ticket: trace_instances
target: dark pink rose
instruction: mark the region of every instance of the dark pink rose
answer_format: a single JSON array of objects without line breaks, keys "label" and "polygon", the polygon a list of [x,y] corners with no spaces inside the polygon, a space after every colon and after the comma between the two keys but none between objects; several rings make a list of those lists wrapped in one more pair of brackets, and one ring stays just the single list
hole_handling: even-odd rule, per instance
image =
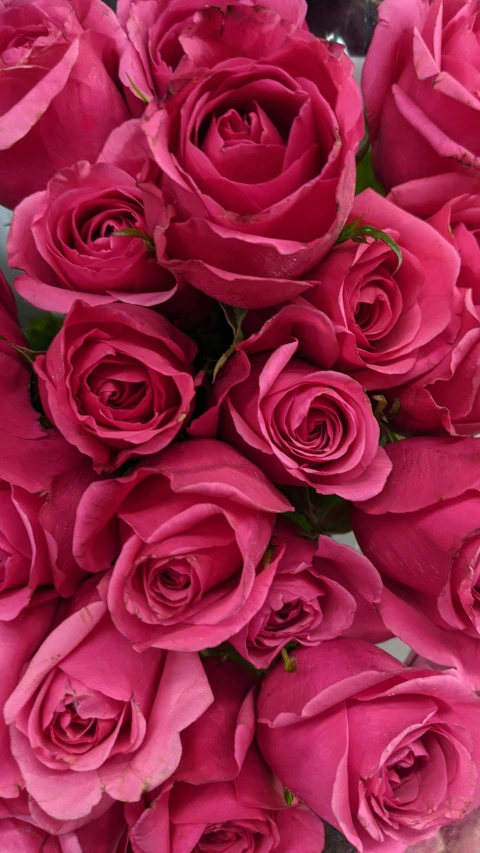
[{"label": "dark pink rose", "polygon": [[101,571],[113,566],[108,587],[108,606],[115,624],[139,651],[151,647],[195,651],[216,646],[238,632],[264,604],[282,548],[268,549],[276,514],[291,509],[289,503],[269,482],[259,469],[226,444],[208,440],[177,443],[124,477],[95,484],[86,493],[78,510],[74,549],[80,564],[88,571]]},{"label": "dark pink rose", "polygon": [[452,171],[473,173],[480,168],[480,76],[479,65],[480,59],[478,1],[469,0],[384,0],[379,9],[379,22],[365,63],[362,84],[373,147],[374,167],[382,185],[388,189],[409,180]]},{"label": "dark pink rose", "polygon": [[78,829],[56,836],[37,826],[31,815],[27,796],[24,791],[17,799],[0,801],[0,841],[1,849],[14,853],[77,853],[125,853],[127,841],[127,829],[120,804],[116,804],[103,815]]},{"label": "dark pink rose", "polygon": [[[184,55],[182,43],[182,35],[192,23],[197,12],[204,10],[206,5],[204,0],[174,0],[170,3],[165,0],[120,0],[117,4],[117,15],[128,36],[128,43],[123,52],[120,64],[120,76],[125,86],[130,88],[135,96],[144,100],[150,100],[153,96],[163,97],[168,91],[168,85],[173,73]],[[307,9],[306,0],[269,0],[268,8],[273,9],[283,19],[298,27],[303,25]],[[229,5],[228,0],[220,0],[215,6],[225,11]],[[254,6],[253,0],[240,0],[239,5]]]},{"label": "dark pink rose", "polygon": [[53,0],[8,0],[0,10],[0,29],[3,100],[0,104],[2,119],[2,132],[0,144],[0,202],[8,207],[13,207],[27,195],[42,189],[53,174],[81,158],[95,160],[110,132],[130,116],[119,90],[118,68],[119,56],[125,37],[114,15],[101,0]]},{"label": "dark pink rose", "polygon": [[114,628],[105,603],[88,583],[73,603],[69,614],[50,634],[35,654],[19,683],[5,704],[5,720],[10,726],[11,747],[20,769],[28,794],[39,812],[64,823],[68,832],[71,821],[88,821],[97,815],[103,800],[138,801],[144,793],[169,778],[178,766],[181,756],[180,732],[203,713],[213,700],[199,657],[193,654],[182,655],[155,650],[146,651],[140,659],[130,643]]},{"label": "dark pink rose", "polygon": [[205,293],[224,302],[245,307],[261,307],[284,302],[310,286],[297,279],[323,257],[336,240],[353,203],[355,154],[364,131],[359,91],[352,75],[352,65],[340,46],[321,41],[306,31],[295,31],[271,9],[243,6],[232,7],[228,14],[212,6],[197,15],[183,44],[186,54],[171,84],[172,96],[147,108],[144,127],[154,158],[164,173],[161,186],[167,201],[175,202],[177,217],[167,232],[167,252],[173,259],[169,267]]},{"label": "dark pink rose", "polygon": [[479,802],[477,783],[480,755],[478,736],[480,701],[453,671],[443,673],[409,669],[377,647],[363,642],[343,639],[324,642],[316,649],[299,649],[296,673],[286,673],[281,662],[264,680],[259,698],[257,735],[263,756],[282,782],[308,806],[343,833],[356,849],[365,853],[403,853],[406,846],[434,835],[438,827],[461,818]]},{"label": "dark pink rose", "polygon": [[480,544],[479,523],[480,501],[480,443],[475,439],[431,438],[408,438],[386,448],[393,468],[382,495],[360,506],[353,512],[352,523],[361,548],[381,573],[385,587],[378,609],[387,627],[420,654],[440,664],[457,667],[466,682],[480,689],[478,658],[480,647]]},{"label": "dark pink rose", "polygon": [[274,539],[283,543],[286,547],[263,607],[238,634],[229,640],[237,651],[258,669],[267,669],[282,649],[292,642],[307,646],[315,646],[325,640],[333,639],[343,634],[377,642],[384,639],[387,635],[374,606],[381,598],[382,584],[379,576],[370,561],[353,549],[326,536],[319,536],[318,543],[301,536],[298,529],[279,520],[274,532]]},{"label": "dark pink rose", "polygon": [[348,499],[376,494],[382,489],[390,469],[388,459],[379,444],[379,428],[367,396],[358,382],[347,375],[330,370],[319,370],[311,364],[329,367],[337,357],[338,346],[332,324],[322,313],[301,305],[286,306],[264,324],[260,331],[239,344],[214,384],[209,409],[192,424],[191,433],[197,436],[217,436],[232,444],[259,466],[274,483],[311,486],[320,494],[336,494]]},{"label": "dark pink rose", "polygon": [[177,435],[190,415],[195,397],[195,383],[192,363],[196,353],[196,345],[182,332],[156,312],[141,307],[116,304],[92,307],[80,302],[75,302],[60,331],[52,342],[46,355],[37,356],[34,366],[38,377],[40,394],[47,415],[68,441],[93,460],[94,468],[99,471],[113,471],[128,460],[157,452],[169,444]]},{"label": "dark pink rose", "polygon": [[359,220],[387,233],[398,245],[402,254],[402,263],[398,268],[398,258],[392,249],[382,241],[357,244],[350,240],[335,247],[325,260],[308,276],[316,286],[306,296],[317,308],[326,313],[336,326],[341,348],[338,365],[352,375],[368,389],[379,390],[398,385],[437,364],[444,354],[449,352],[458,330],[461,306],[455,286],[459,270],[459,258],[451,246],[430,226],[402,210],[372,190],[367,190],[356,197],[348,220]]},{"label": "dark pink rose", "polygon": [[[151,184],[138,184],[136,177],[114,163],[101,162],[91,165],[84,160],[55,175],[44,190],[26,198],[15,210],[8,239],[9,265],[24,271],[15,280],[15,288],[28,301],[40,308],[66,313],[76,300],[80,299],[93,306],[118,301],[149,306],[165,302],[176,293],[176,278],[161,263],[160,243],[170,219],[171,209],[165,205],[161,191]],[[124,152],[124,166],[135,168],[138,164],[137,160],[130,161]],[[162,232],[157,237],[158,262],[152,240],[156,230]],[[128,232],[119,237],[116,232]],[[131,133],[128,126],[124,132]]]},{"label": "dark pink rose", "polygon": [[0,777],[0,798],[17,798],[24,785],[22,774],[12,754],[8,727],[4,721],[3,708],[8,697],[16,686],[26,664],[45,637],[48,631],[55,612],[56,602],[51,598],[23,611],[16,619],[9,621],[0,621],[0,706],[2,710],[0,717],[0,757],[2,770]]}]

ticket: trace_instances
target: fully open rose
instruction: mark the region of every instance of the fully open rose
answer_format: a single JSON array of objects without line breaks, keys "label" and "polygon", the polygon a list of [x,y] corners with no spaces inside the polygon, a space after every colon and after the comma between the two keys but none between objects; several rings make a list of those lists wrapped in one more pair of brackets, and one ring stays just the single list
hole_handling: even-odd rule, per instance
[{"label": "fully open rose", "polygon": [[11,746],[30,796],[40,810],[58,821],[66,822],[88,817],[105,796],[122,801],[137,801],[145,791],[158,786],[174,772],[181,758],[180,732],[203,713],[212,701],[212,694],[198,656],[149,650],[140,659],[130,644],[114,627],[105,604],[89,581],[72,605],[70,613],[51,633],[33,657],[22,678],[5,705],[5,719],[10,726]]},{"label": "fully open rose", "polygon": [[471,174],[480,169],[480,130],[479,63],[480,59],[478,3],[473,0],[384,0],[379,9],[379,22],[364,68],[362,83],[370,130],[373,141],[374,166],[383,186],[388,188],[412,179],[453,171]]},{"label": "fully open rose", "polygon": [[[121,59],[119,74],[125,86],[130,87],[134,95],[139,98],[139,107],[143,107],[144,100],[156,96],[161,98],[168,92],[168,85],[173,73],[184,55],[182,44],[182,36],[194,19],[195,14],[205,8],[204,0],[174,0],[170,3],[165,0],[117,0],[117,15],[128,36],[129,40]],[[304,23],[307,8],[305,0],[270,0],[265,5],[277,12],[281,18],[299,27]],[[228,0],[220,0],[214,5],[222,10],[229,6]],[[241,5],[254,6],[253,0],[240,0]]]},{"label": "fully open rose", "polygon": [[127,119],[129,115],[119,90],[118,65],[122,42],[122,31],[114,16],[100,0],[64,0],[23,2],[18,0],[3,3],[0,12],[0,24],[2,77],[0,159],[0,202],[11,208],[27,195],[43,188],[48,179],[57,171],[81,158],[95,160],[112,129]]},{"label": "fully open rose", "polygon": [[444,673],[404,668],[397,660],[371,644],[343,639],[326,642],[317,648],[297,651],[297,672],[286,673],[281,663],[265,678],[259,699],[257,736],[264,757],[286,786],[324,819],[339,829],[360,853],[403,853],[406,846],[435,834],[438,827],[458,819],[478,803],[477,781],[480,758],[478,735],[480,701],[453,671]]},{"label": "fully open rose", "polygon": [[480,501],[480,444],[477,439],[412,438],[390,445],[387,451],[394,467],[382,496],[360,506],[351,516],[355,532],[362,549],[381,572],[385,587],[379,606],[380,613],[388,628],[426,658],[448,666],[457,666],[464,680],[476,689],[480,688],[478,660],[480,649],[480,544],[479,523]]},{"label": "fully open rose", "polygon": [[197,15],[184,46],[186,54],[171,84],[172,95],[159,106],[153,103],[148,107],[144,126],[154,158],[164,173],[162,187],[167,201],[175,200],[177,216],[167,233],[167,250],[175,260],[170,266],[202,291],[228,304],[250,307],[272,305],[286,300],[310,286],[297,279],[326,254],[339,233],[353,202],[355,153],[363,134],[360,94],[352,76],[352,65],[340,46],[319,40],[307,32],[295,31],[271,9],[234,5],[226,12],[211,6]]},{"label": "fully open rose", "polygon": [[74,550],[81,565],[88,571],[101,571],[113,565],[108,588],[108,605],[117,628],[141,651],[149,647],[194,651],[215,646],[231,637],[260,609],[268,592],[282,548],[268,549],[276,513],[291,509],[288,502],[269,482],[259,469],[226,444],[206,440],[178,443],[121,479],[95,483],[86,493],[78,510]]},{"label": "fully open rose", "polygon": [[137,306],[112,305],[90,308],[83,303],[76,302],[45,356],[40,355],[34,360],[41,397],[49,416],[68,441],[93,460],[95,468],[100,471],[116,470],[128,459],[154,453],[162,449],[174,439],[191,413],[195,397],[195,385],[192,362],[196,353],[196,344],[160,315]]}]

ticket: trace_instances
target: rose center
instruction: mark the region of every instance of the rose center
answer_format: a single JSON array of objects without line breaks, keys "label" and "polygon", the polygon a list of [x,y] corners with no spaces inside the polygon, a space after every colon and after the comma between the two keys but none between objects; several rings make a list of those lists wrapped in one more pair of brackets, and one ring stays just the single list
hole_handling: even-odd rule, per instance
[{"label": "rose center", "polygon": [[227,825],[219,825],[209,826],[196,846],[194,853],[210,853],[233,850],[237,853],[241,853],[241,851],[250,851],[254,849],[255,841],[250,832],[241,832],[236,828],[232,828]]}]

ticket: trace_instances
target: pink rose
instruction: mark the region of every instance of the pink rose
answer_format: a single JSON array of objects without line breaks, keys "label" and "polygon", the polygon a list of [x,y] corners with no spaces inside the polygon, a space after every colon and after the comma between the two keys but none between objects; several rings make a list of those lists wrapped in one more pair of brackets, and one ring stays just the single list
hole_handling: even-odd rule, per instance
[{"label": "pink rose", "polygon": [[239,344],[214,384],[209,409],[192,424],[191,433],[197,436],[217,436],[232,444],[259,466],[274,483],[311,486],[320,494],[336,494],[349,499],[376,494],[382,489],[391,467],[383,449],[379,447],[379,427],[368,398],[359,383],[345,374],[316,368],[319,362],[328,368],[335,360],[339,350],[333,326],[325,315],[302,305],[286,306],[263,325],[260,331]]},{"label": "pink rose", "polygon": [[42,813],[66,824],[83,818],[85,823],[95,816],[103,798],[135,802],[148,790],[161,784],[176,770],[181,757],[180,732],[203,713],[212,701],[212,695],[198,656],[149,650],[140,659],[128,641],[114,628],[105,603],[88,582],[73,603],[69,614],[50,634],[33,657],[21,680],[5,704],[5,720],[10,726],[11,747],[33,805]]},{"label": "pink rose", "polygon": [[379,9],[379,22],[365,63],[362,84],[373,147],[374,167],[382,185],[388,189],[409,180],[452,171],[467,173],[480,169],[479,63],[480,59],[478,3],[473,0],[384,0]]},{"label": "pink rose", "polygon": [[101,571],[113,566],[109,582],[107,602],[115,624],[139,652],[150,647],[194,651],[216,646],[238,632],[263,605],[274,575],[281,549],[268,549],[276,513],[292,509],[286,499],[273,488],[261,471],[227,445],[213,441],[189,441],[176,444],[123,478],[96,483],[85,493],[77,514],[74,549],[80,564],[88,571]]},{"label": "pink rose", "polygon": [[[2,710],[8,697],[17,684],[27,662],[43,640],[48,631],[55,612],[56,601],[51,598],[27,609],[12,621],[0,621],[0,706]],[[2,713],[0,717],[0,758],[2,770],[0,778],[0,798],[17,798],[24,785],[22,774],[12,754],[9,732]],[[0,840],[1,838],[1,819],[0,821]]]},{"label": "pink rose", "polygon": [[2,127],[0,146],[0,202],[8,207],[13,207],[26,196],[43,188],[50,177],[60,169],[82,158],[95,160],[111,130],[128,118],[128,111],[119,91],[118,68],[119,54],[125,37],[114,15],[101,0],[53,0],[8,0],[0,10],[1,58],[3,86]]},{"label": "pink rose", "polygon": [[316,286],[306,296],[318,309],[326,313],[336,326],[341,348],[339,366],[351,374],[368,389],[381,390],[405,382],[437,363],[449,351],[459,327],[460,299],[454,288],[460,267],[458,256],[451,246],[430,226],[402,210],[372,190],[367,190],[356,197],[349,219],[352,223],[358,219],[388,234],[398,245],[402,254],[402,263],[398,267],[398,258],[391,248],[383,242],[356,243],[349,240],[334,248],[325,260],[308,276]]},{"label": "pink rose", "polygon": [[27,795],[23,793],[17,799],[0,801],[0,845],[2,849],[11,853],[72,853],[125,853],[127,840],[126,824],[123,818],[121,805],[117,804],[103,815],[77,830],[67,832],[59,836],[54,836],[36,825],[30,813]]},{"label": "pink rose", "polygon": [[[158,262],[149,245],[156,228],[163,234],[172,213],[164,202],[162,193],[150,184],[138,184],[135,173],[130,174],[123,166],[132,170],[139,165],[137,158],[130,162],[127,152],[121,151],[118,157],[120,164],[100,162],[93,165],[82,161],[56,174],[44,190],[26,198],[15,210],[8,239],[9,266],[25,271],[14,280],[17,291],[30,302],[40,308],[66,313],[78,298],[93,306],[118,301],[149,306],[165,302],[176,293],[176,278],[162,266],[159,248],[161,237],[157,235]],[[110,145],[120,146],[118,131]],[[131,132],[129,122],[121,131],[127,135]],[[128,233],[116,237],[122,230]]]},{"label": "pink rose", "polygon": [[242,802],[237,791],[237,784],[247,784],[259,770],[252,765],[248,777],[237,781],[195,786],[180,783],[173,786],[173,790],[167,786],[161,789],[155,800],[140,815],[130,829],[130,839],[134,853],[158,853],[158,839],[162,838],[162,850],[166,853],[222,853],[232,850],[244,850],[253,853],[322,853],[324,841],[324,829],[322,821],[304,806],[296,805],[274,811],[259,804]]},{"label": "pink rose", "polygon": [[420,654],[440,664],[457,667],[467,683],[479,689],[480,613],[479,599],[480,553],[479,515],[480,509],[480,443],[475,439],[429,438],[410,438],[391,445],[386,449],[393,468],[382,495],[361,505],[353,512],[352,523],[361,548],[381,573],[385,586],[378,608],[386,626]]},{"label": "pink rose", "polygon": [[175,201],[177,216],[167,232],[167,251],[173,260],[169,267],[205,293],[228,304],[246,307],[261,307],[284,302],[310,286],[298,278],[322,258],[334,243],[353,203],[355,154],[364,131],[360,95],[352,75],[352,65],[340,46],[321,41],[306,31],[295,31],[271,9],[235,5],[228,14],[212,6],[198,13],[183,44],[186,55],[171,83],[172,96],[147,108],[144,127],[154,158],[164,173],[161,186],[167,201]]},{"label": "pink rose", "polygon": [[46,355],[38,355],[34,364],[38,378],[40,395],[47,415],[68,441],[93,460],[94,468],[99,471],[113,471],[128,460],[161,450],[175,438],[191,413],[195,397],[195,383],[192,363],[196,353],[196,345],[162,316],[145,308],[118,304],[92,307],[77,301],[70,311],[62,328],[51,344]]},{"label": "pink rose", "polygon": [[[195,19],[195,13],[205,9],[205,0],[174,0],[170,2],[163,0],[120,0],[117,4],[117,15],[128,36],[128,43],[124,50],[120,64],[120,76],[125,86],[130,88],[137,98],[141,95],[148,100],[155,96],[162,98],[168,91],[168,85],[173,73],[184,55],[182,36]],[[305,0],[270,0],[267,7],[274,10],[283,19],[299,28],[304,23],[307,7]],[[215,7],[223,10],[227,9],[229,0],[219,0]],[[253,0],[240,0],[240,5],[255,6]]]},{"label": "pink rose", "polygon": [[296,673],[286,673],[281,663],[265,678],[259,698],[257,735],[262,753],[283,784],[325,820],[337,827],[360,853],[403,853],[407,845],[434,835],[438,827],[462,817],[478,803],[477,779],[480,762],[478,731],[480,701],[453,671],[442,673],[408,669],[379,648],[363,642],[340,639],[326,642],[314,649],[299,649]]},{"label": "pink rose", "polygon": [[286,547],[263,607],[238,634],[229,640],[239,653],[257,668],[267,669],[282,649],[292,642],[307,646],[315,646],[322,642],[346,634],[375,642],[385,639],[387,635],[374,606],[380,600],[382,589],[380,577],[371,563],[354,549],[339,543],[327,536],[320,536],[317,543],[302,537],[298,529],[279,520],[274,532],[274,539],[284,543]]}]

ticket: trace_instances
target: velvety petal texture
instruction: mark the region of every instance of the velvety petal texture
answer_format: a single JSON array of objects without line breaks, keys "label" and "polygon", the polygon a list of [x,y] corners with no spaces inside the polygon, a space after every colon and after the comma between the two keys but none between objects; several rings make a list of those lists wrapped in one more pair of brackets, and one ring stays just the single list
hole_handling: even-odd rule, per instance
[{"label": "velvety petal texture", "polygon": [[363,642],[343,639],[325,642],[316,649],[302,649],[297,652],[297,672],[286,672],[281,663],[265,677],[259,698],[257,736],[262,753],[280,780],[317,814],[339,829],[360,853],[402,853],[408,845],[434,835],[438,827],[458,819],[478,804],[477,784],[480,755],[474,736],[480,715],[480,701],[453,671],[439,673],[406,668],[379,648]]},{"label": "velvety petal texture", "polygon": [[113,566],[109,579],[107,601],[114,623],[139,652],[151,647],[184,651],[196,651],[215,646],[237,633],[263,605],[274,576],[283,546],[269,548],[276,513],[290,510],[290,504],[270,483],[258,468],[227,445],[217,441],[201,440],[177,443],[124,477],[94,484],[86,493],[77,514],[74,551],[81,565],[88,571],[101,571]]},{"label": "velvety petal texture", "polygon": [[114,15],[101,0],[56,0],[52,4],[47,0],[2,2],[0,10],[0,35],[2,75],[0,89],[0,126],[2,131],[0,145],[0,203],[12,208],[28,195],[44,188],[46,183],[58,170],[70,165],[82,157],[95,161],[110,131],[130,117],[126,104],[119,90],[118,65],[125,37]]},{"label": "velvety petal texture", "polygon": [[156,452],[168,445],[177,435],[191,414],[195,397],[195,382],[192,363],[196,353],[196,345],[161,315],[138,306],[112,305],[92,307],[77,301],[70,311],[60,331],[51,344],[46,355],[39,355],[35,361],[41,398],[48,416],[68,441],[92,459],[96,471],[109,471],[117,469],[127,460]]},{"label": "velvety petal texture", "polygon": [[154,159],[163,172],[161,187],[167,201],[175,203],[177,216],[167,232],[167,252],[172,259],[169,267],[208,295],[232,305],[251,308],[278,304],[309,288],[309,284],[298,279],[327,253],[338,235],[352,206],[355,175],[355,154],[364,132],[360,94],[352,75],[352,65],[341,47],[318,39],[285,20],[272,8],[239,5],[226,8],[208,7],[198,13],[181,42],[185,54],[169,84],[169,97],[160,103],[152,101],[146,111],[143,125]]},{"label": "velvety petal texture", "polygon": [[480,559],[479,515],[480,507],[480,452],[478,439],[409,438],[386,448],[393,467],[382,495],[357,507],[352,514],[353,527],[361,548],[381,573],[385,588],[378,608],[386,626],[420,654],[440,664],[457,667],[463,679],[477,690],[480,686],[478,663],[480,632],[479,595]]}]

